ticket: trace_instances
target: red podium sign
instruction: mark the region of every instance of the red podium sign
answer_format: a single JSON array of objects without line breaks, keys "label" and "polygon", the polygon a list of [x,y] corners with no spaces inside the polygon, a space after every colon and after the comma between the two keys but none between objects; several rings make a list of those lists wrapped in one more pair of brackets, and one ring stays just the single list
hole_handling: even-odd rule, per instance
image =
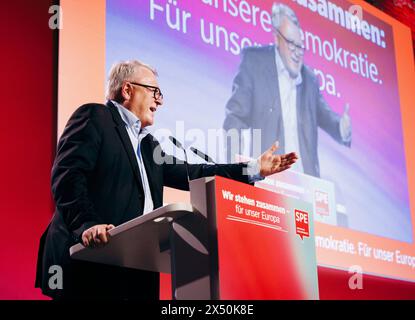
[{"label": "red podium sign", "polygon": [[238,182],[220,177],[216,177],[216,213],[219,285],[220,299],[318,299],[318,286],[314,234],[312,204]]}]

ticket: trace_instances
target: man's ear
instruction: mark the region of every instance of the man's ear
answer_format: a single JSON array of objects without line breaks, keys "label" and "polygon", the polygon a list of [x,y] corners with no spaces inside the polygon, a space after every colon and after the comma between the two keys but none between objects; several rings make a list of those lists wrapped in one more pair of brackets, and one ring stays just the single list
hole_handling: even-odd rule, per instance
[{"label": "man's ear", "polygon": [[121,96],[123,100],[129,100],[131,97],[131,85],[126,82],[122,84],[121,91]]}]

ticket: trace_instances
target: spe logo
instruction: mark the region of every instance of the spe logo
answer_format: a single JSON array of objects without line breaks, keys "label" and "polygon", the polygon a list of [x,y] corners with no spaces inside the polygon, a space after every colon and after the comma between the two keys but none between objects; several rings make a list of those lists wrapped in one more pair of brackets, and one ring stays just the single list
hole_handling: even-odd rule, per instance
[{"label": "spe logo", "polygon": [[329,200],[328,193],[323,191],[315,190],[315,203],[316,213],[323,216],[329,216]]},{"label": "spe logo", "polygon": [[295,216],[296,230],[296,234],[298,234],[303,241],[304,236],[305,237],[309,237],[309,215],[307,212],[295,209]]}]

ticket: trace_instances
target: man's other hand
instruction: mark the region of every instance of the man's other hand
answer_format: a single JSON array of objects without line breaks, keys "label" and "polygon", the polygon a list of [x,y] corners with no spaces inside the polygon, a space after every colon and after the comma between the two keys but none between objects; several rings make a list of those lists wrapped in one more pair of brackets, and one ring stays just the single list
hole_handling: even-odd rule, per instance
[{"label": "man's other hand", "polygon": [[82,242],[85,247],[94,247],[107,244],[109,240],[110,235],[109,235],[108,231],[114,228],[115,228],[115,226],[111,224],[99,224],[101,225],[96,225],[86,230],[82,233]]},{"label": "man's other hand", "polygon": [[260,167],[260,176],[264,177],[283,171],[290,168],[298,159],[298,155],[294,152],[288,153],[289,154],[277,155],[273,154],[278,148],[278,140],[266,151],[258,158],[258,160]]}]

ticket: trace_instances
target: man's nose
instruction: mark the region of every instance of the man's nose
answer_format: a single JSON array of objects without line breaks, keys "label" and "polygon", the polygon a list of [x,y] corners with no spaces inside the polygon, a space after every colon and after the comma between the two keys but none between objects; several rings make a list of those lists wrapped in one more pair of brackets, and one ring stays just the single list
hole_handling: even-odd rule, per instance
[{"label": "man's nose", "polygon": [[302,57],[304,54],[304,49],[295,48],[295,55],[298,57]]},{"label": "man's nose", "polygon": [[298,59],[300,59],[302,57],[302,53],[298,50],[295,50],[294,52],[294,56]]}]

